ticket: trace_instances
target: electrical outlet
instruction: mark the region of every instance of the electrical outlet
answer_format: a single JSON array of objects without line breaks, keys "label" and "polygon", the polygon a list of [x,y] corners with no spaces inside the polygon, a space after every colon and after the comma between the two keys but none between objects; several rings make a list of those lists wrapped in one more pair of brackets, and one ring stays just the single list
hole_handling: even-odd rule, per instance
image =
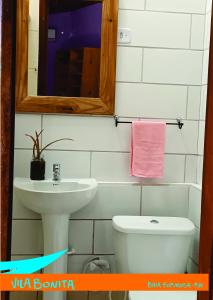
[{"label": "electrical outlet", "polygon": [[118,43],[123,44],[127,44],[131,43],[132,37],[132,33],[130,29],[126,28],[119,28],[118,33]]}]

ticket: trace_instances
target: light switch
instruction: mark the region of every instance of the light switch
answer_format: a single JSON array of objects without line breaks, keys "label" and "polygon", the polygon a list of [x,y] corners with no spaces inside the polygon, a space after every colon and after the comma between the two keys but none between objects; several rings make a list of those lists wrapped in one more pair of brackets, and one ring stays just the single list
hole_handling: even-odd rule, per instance
[{"label": "light switch", "polygon": [[118,43],[123,44],[127,44],[131,43],[132,37],[132,33],[130,29],[126,28],[119,28],[118,31]]}]

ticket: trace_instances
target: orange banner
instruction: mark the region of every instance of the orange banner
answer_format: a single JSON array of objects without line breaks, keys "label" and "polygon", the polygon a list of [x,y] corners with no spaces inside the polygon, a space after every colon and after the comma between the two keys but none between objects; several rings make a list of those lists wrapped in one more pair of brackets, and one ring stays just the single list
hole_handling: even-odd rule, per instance
[{"label": "orange banner", "polygon": [[73,291],[71,290],[80,291],[127,291],[131,290],[134,291],[208,291],[209,287],[209,275],[205,274],[149,274],[116,274],[98,275],[94,274],[90,275],[82,274],[56,274],[52,275],[44,274],[22,275],[6,275],[0,274],[0,290],[3,291]]}]

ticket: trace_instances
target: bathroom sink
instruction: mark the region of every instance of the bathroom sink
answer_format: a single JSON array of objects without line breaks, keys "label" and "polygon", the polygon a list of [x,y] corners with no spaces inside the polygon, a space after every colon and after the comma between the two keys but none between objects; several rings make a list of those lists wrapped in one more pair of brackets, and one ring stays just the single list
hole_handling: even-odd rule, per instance
[{"label": "bathroom sink", "polygon": [[[44,244],[44,255],[48,255],[59,251],[66,250],[71,254],[75,250],[69,251],[68,249],[69,237],[70,214],[74,213],[85,206],[94,198],[98,185],[95,179],[66,179],[58,181],[49,180],[39,181],[35,181],[25,178],[16,178],[14,181],[14,192],[17,199],[27,208],[42,215],[43,234]],[[44,269],[44,273],[49,274],[62,274],[67,273],[67,255],[65,255],[58,260]],[[50,293],[44,293],[43,300],[66,300],[66,293],[58,292],[52,292]]]},{"label": "bathroom sink", "polygon": [[25,178],[16,178],[14,182],[14,186],[16,195],[20,200],[24,206],[38,213],[43,214],[57,214],[61,215],[73,213],[85,206],[92,200],[95,195],[97,188],[97,183],[95,179],[65,179],[58,182],[55,182],[51,180],[37,181],[33,181],[29,179]]}]

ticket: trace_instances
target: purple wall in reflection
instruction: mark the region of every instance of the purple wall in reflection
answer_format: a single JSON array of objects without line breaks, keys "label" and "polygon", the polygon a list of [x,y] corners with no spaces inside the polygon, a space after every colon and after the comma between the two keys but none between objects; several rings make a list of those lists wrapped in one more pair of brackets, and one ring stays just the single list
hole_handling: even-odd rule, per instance
[{"label": "purple wall in reflection", "polygon": [[49,15],[49,28],[56,28],[56,41],[48,41],[48,80],[47,95],[53,95],[54,85],[54,80],[55,62],[56,54],[58,50],[65,50],[75,48],[87,47],[96,48],[100,48],[101,44],[101,32],[102,10],[102,4],[91,5],[87,7],[74,11],[70,12],[54,14]]},{"label": "purple wall in reflection", "polygon": [[0,0],[0,48],[1,46],[1,36],[2,32],[1,34],[2,28],[1,29],[2,24],[1,20],[2,18],[2,0]]}]

